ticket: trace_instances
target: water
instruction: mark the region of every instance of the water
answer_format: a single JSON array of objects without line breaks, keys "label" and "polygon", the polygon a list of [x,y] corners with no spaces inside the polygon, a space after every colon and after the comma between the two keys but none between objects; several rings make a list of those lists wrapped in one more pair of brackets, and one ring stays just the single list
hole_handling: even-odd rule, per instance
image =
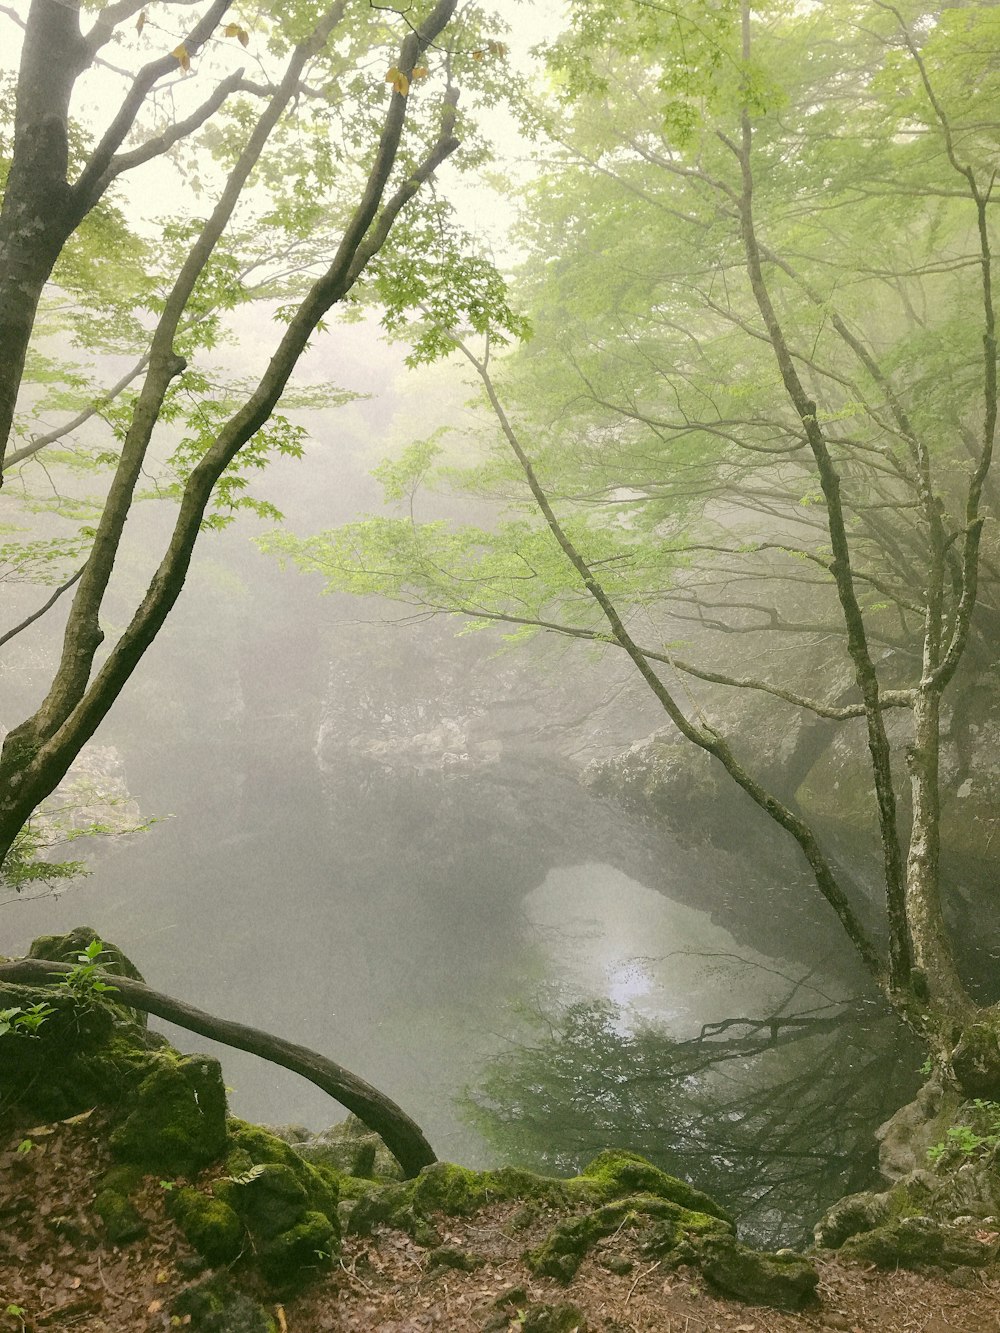
[{"label": "water", "polygon": [[[872,1009],[855,1005],[867,985],[836,924],[795,857],[738,792],[726,806],[727,847],[675,836],[584,790],[577,778],[584,759],[612,754],[662,724],[662,715],[620,664],[556,644],[498,657],[496,641],[480,635],[455,640],[445,623],[386,624],[384,608],[316,597],[316,584],[281,572],[246,546],[247,525],[206,537],[179,607],[95,740],[114,756],[140,809],[165,818],[145,835],[98,851],[94,875],[62,896],[0,906],[0,952],[17,953],[36,935],[87,923],[126,950],[155,989],[318,1049],[381,1088],[417,1118],[440,1155],[478,1165],[505,1159],[570,1172],[610,1143],[639,1150],[739,1205],[760,1238],[796,1239],[823,1199],[864,1182],[871,1130],[913,1082],[914,1059]],[[279,470],[269,490],[302,531],[350,516],[374,499],[364,480],[364,417],[338,453],[314,452],[305,471]],[[328,1125],[341,1111],[313,1086],[252,1058],[171,1030],[182,1049],[217,1049],[237,1112],[255,1120]],[[14,642],[4,659],[10,723],[41,690],[56,620]],[[133,549],[108,617],[120,616],[170,517],[152,510],[133,520]],[[753,1022],[807,1013],[821,1025],[803,1041]],[[720,1025],[710,1052],[694,1042],[709,1024]],[[371,404],[368,428],[379,426],[385,405]]]}]

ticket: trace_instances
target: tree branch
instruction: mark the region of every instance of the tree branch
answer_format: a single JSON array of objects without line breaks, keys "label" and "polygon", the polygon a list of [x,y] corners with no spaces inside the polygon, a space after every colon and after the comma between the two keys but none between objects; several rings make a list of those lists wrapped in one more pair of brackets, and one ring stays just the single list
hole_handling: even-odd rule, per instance
[{"label": "tree branch", "polygon": [[[116,991],[115,1000],[223,1044],[253,1054],[302,1076],[358,1116],[369,1128],[380,1135],[409,1178],[438,1159],[419,1126],[396,1103],[362,1079],[331,1060],[307,1048],[249,1026],[216,1017],[117,973],[98,973]],[[72,969],[69,964],[31,959],[0,963],[0,981],[20,985],[51,985],[61,983]]]},{"label": "tree branch", "polygon": [[2,646],[17,635],[25,630],[52,608],[61,595],[76,583],[82,576],[85,566],[81,566],[66,582],[59,586],[42,607],[10,630],[0,635],[0,646]]}]

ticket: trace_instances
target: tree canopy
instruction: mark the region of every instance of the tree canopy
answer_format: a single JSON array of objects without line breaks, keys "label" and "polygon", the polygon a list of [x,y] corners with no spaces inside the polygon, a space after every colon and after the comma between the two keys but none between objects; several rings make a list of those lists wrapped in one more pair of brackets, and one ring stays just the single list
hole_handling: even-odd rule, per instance
[{"label": "tree canopy", "polygon": [[[381,593],[423,608],[606,644],[625,653],[680,733],[709,754],[799,846],[820,889],[881,991],[967,1085],[995,1086],[1000,1046],[958,972],[942,910],[940,868],[942,707],[959,674],[987,661],[994,620],[995,540],[988,526],[997,401],[993,242],[997,80],[995,8],[874,2],[821,5],[572,5],[569,31],[550,56],[551,83],[561,106],[545,125],[551,152],[523,205],[526,260],[518,287],[534,336],[514,357],[497,357],[497,339],[521,332],[501,310],[494,331],[425,309],[410,331],[424,341],[429,328],[471,368],[483,394],[482,458],[431,439],[381,471],[387,497],[403,508],[307,540],[274,535],[271,549],[325,575],[330,589]],[[726,726],[732,689],[749,690],[831,726],[862,719],[872,788],[867,816],[880,844],[881,920],[872,927],[793,795],[766,787]],[[498,502],[497,522],[472,528],[418,521],[419,489],[436,482]]]}]

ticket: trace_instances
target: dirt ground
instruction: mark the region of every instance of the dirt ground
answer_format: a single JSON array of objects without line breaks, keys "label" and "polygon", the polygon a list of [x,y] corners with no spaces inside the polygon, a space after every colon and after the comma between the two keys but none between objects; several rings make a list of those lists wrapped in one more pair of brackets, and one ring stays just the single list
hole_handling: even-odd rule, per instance
[{"label": "dirt ground", "polygon": [[[627,1234],[611,1238],[586,1259],[569,1287],[531,1275],[520,1256],[545,1233],[544,1217],[525,1230],[516,1224],[517,1204],[494,1205],[469,1219],[440,1218],[441,1245],[463,1252],[477,1264],[470,1272],[437,1264],[406,1233],[385,1229],[368,1238],[346,1237],[338,1262],[303,1294],[281,1301],[247,1282],[247,1289],[267,1307],[281,1333],[431,1333],[518,1333],[538,1318],[537,1306],[570,1303],[578,1313],[581,1333],[781,1333],[787,1330],[834,1329],[857,1333],[1000,1333],[1000,1281],[966,1269],[953,1276],[881,1271],[819,1258],[821,1304],[811,1312],[789,1315],[713,1296],[696,1274],[672,1271],[642,1257]],[[22,1127],[0,1144],[0,1331],[35,1333],[66,1329],[78,1333],[142,1333],[185,1326],[170,1314],[172,1300],[201,1273],[200,1263],[165,1212],[169,1184],[150,1178],[137,1203],[148,1226],[147,1236],[120,1249],[108,1243],[91,1208],[97,1180],[110,1164],[97,1114],[59,1125]],[[576,1315],[564,1309],[561,1329],[572,1329]],[[603,1264],[611,1254],[625,1272],[610,1272]]]}]

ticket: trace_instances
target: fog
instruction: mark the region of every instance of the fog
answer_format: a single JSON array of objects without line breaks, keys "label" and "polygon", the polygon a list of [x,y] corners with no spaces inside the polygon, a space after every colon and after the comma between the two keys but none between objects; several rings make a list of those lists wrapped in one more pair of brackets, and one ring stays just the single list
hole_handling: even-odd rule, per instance
[{"label": "fog", "polygon": [[[378,602],[319,596],[319,581],[280,569],[252,545],[261,523],[243,518],[221,533],[205,533],[179,605],[88,751],[94,773],[121,781],[138,811],[159,821],[147,832],[89,846],[94,874],[61,892],[6,902],[0,910],[3,951],[16,954],[35,936],[86,923],[127,951],[151,985],[214,1013],[260,1027],[327,1054],[390,1094],[421,1123],[439,1155],[475,1164],[497,1160],[498,1151],[470,1122],[462,1096],[494,1058],[524,1037],[524,1011],[557,1015],[574,1001],[609,1000],[620,1007],[622,1030],[644,1022],[682,1039],[729,1017],[812,1010],[850,999],[865,986],[833,920],[789,850],[771,836],[751,868],[745,840],[761,841],[761,815],[734,789],[723,814],[733,830],[729,848],[671,833],[584,788],[579,778],[586,761],[615,753],[661,726],[661,714],[619,661],[542,640],[513,652],[491,632],[460,636],[445,618],[416,619]],[[369,471],[390,442],[432,427],[432,411],[462,412],[463,386],[428,401],[393,350],[367,325],[339,330],[310,368],[371,396],[310,420],[313,437],[305,460],[278,462],[261,486],[297,532],[355,517],[380,503]],[[222,1060],[234,1112],[256,1120],[323,1127],[344,1113],[309,1083],[241,1054],[167,1028],[181,1049],[212,1049]],[[4,662],[8,726],[26,710],[42,686],[61,618],[58,610],[9,645]],[[129,553],[109,621],[155,560],[172,518],[170,505],[148,504],[132,519]]]}]

